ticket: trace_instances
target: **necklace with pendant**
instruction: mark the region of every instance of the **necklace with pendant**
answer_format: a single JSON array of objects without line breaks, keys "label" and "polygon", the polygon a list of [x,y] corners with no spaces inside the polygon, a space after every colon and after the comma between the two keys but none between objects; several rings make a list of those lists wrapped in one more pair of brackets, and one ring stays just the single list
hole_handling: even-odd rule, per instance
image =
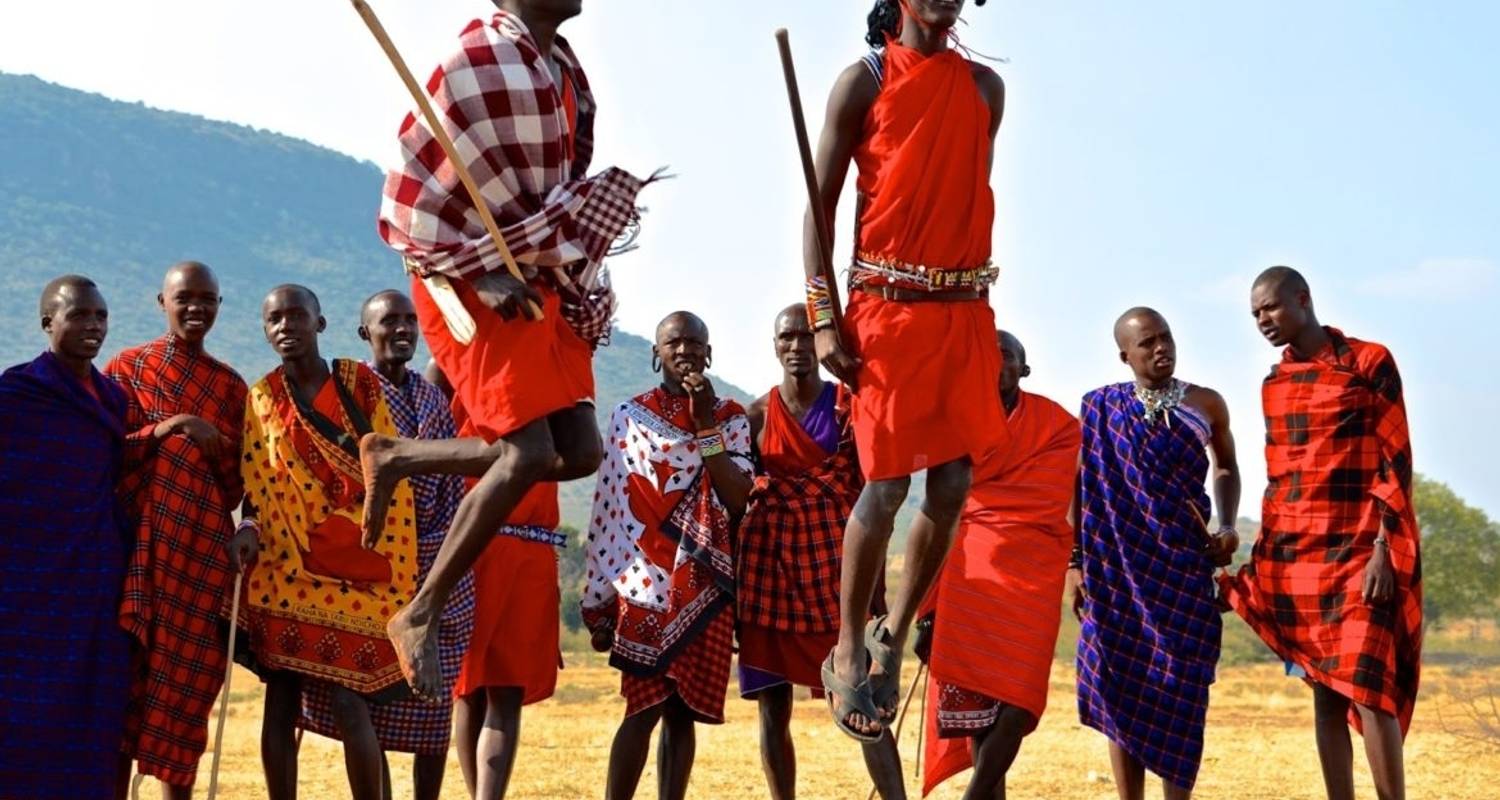
[{"label": "necklace with pendant", "polygon": [[1135,398],[1143,404],[1143,418],[1149,424],[1154,424],[1160,416],[1168,428],[1170,425],[1170,410],[1180,405],[1186,393],[1186,384],[1174,378],[1163,389],[1152,389],[1137,384],[1135,388]]}]

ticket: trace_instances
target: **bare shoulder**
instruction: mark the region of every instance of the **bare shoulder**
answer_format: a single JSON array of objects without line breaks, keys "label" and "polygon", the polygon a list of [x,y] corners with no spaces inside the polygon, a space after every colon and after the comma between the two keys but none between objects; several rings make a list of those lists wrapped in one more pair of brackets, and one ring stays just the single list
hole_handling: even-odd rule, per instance
[{"label": "bare shoulder", "polygon": [[880,83],[862,58],[842,70],[836,79],[830,95],[830,107],[836,105],[866,111],[872,106],[880,90]]},{"label": "bare shoulder", "polygon": [[764,420],[769,399],[769,393],[758,398],[751,402],[746,410],[746,414],[753,425],[757,425]]},{"label": "bare shoulder", "polygon": [[1216,425],[1227,425],[1229,416],[1227,404],[1220,393],[1210,387],[1194,385],[1184,398],[1184,402],[1202,412]]},{"label": "bare shoulder", "polygon": [[1003,79],[994,69],[982,63],[971,60],[969,63],[972,75],[978,87],[987,100],[993,101],[997,99],[1003,101],[1005,93],[1005,85]]}]

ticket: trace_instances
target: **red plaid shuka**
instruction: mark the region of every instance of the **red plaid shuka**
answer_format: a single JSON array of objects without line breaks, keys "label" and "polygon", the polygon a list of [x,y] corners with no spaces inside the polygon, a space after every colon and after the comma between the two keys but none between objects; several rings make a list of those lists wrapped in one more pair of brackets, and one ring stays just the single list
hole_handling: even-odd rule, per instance
[{"label": "red plaid shuka", "polygon": [[[1263,384],[1268,474],[1261,529],[1249,564],[1234,576],[1221,579],[1229,602],[1279,656],[1303,668],[1312,682],[1331,688],[1355,703],[1397,716],[1403,733],[1408,729],[1418,688],[1422,631],[1419,536],[1412,499],[1412,458],[1400,376],[1391,354],[1383,346],[1346,337],[1330,327],[1331,345],[1309,360],[1298,360],[1288,348]],[[1395,598],[1386,606],[1372,608],[1360,599],[1364,575],[1377,535],[1383,531],[1389,542],[1389,556],[1396,580]],[[1359,728],[1359,717],[1351,707],[1350,722]]]},{"label": "red plaid shuka", "polygon": [[[841,553],[844,528],[863,487],[846,406],[836,412],[841,437],[836,451],[805,471],[777,476],[767,471],[756,478],[738,534],[738,576],[736,596],[740,623],[799,634],[832,632],[838,630]],[[770,432],[772,414],[779,413],[791,418],[774,388],[768,396],[766,429]],[[791,434],[812,441],[793,418],[784,428]]]},{"label": "red plaid shuka", "polygon": [[[139,644],[128,711],[124,751],[138,760],[140,771],[174,785],[191,785],[206,745],[207,721],[224,676],[225,641],[219,631],[219,612],[232,587],[225,545],[234,528],[231,514],[244,494],[237,461],[248,386],[233,369],[170,335],[116,355],[106,368],[130,398],[126,427],[133,451],[147,454],[143,467],[127,475],[121,485],[137,520],[120,615],[121,624]],[[184,435],[156,442],[155,425],[181,412],[204,418],[230,440],[219,460],[211,464]]]},{"label": "red plaid shuka", "polygon": [[[488,24],[475,19],[460,34],[460,48],[435,70],[427,85],[434,107],[501,229],[507,247],[519,264],[537,268],[569,268],[569,275],[591,296],[586,306],[603,304],[606,323],[614,301],[601,274],[602,260],[612,244],[636,217],[635,195],[647,183],[613,166],[592,177],[585,176],[593,152],[593,127],[596,105],[583,71],[566,39],[556,37],[552,54],[562,74],[562,86],[554,82],[545,57],[519,18],[501,11]],[[381,238],[405,257],[408,268],[422,276],[438,274],[467,280],[505,266],[457,174],[422,119],[409,113],[401,127],[402,166],[387,175],[378,227]],[[571,126],[569,110],[577,111]]]}]

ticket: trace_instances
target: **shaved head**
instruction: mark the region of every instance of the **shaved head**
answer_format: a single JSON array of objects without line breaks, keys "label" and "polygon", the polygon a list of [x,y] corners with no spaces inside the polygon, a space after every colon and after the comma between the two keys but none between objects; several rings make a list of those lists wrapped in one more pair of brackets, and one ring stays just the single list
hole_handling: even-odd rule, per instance
[{"label": "shaved head", "polygon": [[998,333],[999,344],[1003,352],[1008,351],[1016,353],[1021,366],[1026,366],[1026,351],[1019,339],[1007,331],[1001,330]]},{"label": "shaved head", "polygon": [[299,284],[283,284],[275,287],[268,294],[265,302],[269,303],[273,297],[290,295],[299,297],[315,315],[321,315],[321,305],[317,296],[311,289]]},{"label": "shaved head", "polygon": [[1257,287],[1265,287],[1282,292],[1290,292],[1294,294],[1301,292],[1306,292],[1310,294],[1310,288],[1304,276],[1296,269],[1286,266],[1273,266],[1263,271],[1252,284],[1252,290]]},{"label": "shaved head", "polygon": [[162,291],[164,295],[169,293],[176,285],[203,281],[211,284],[216,294],[219,286],[215,273],[207,265],[197,261],[189,260],[180,262],[168,268],[164,276]]},{"label": "shaved head", "polygon": [[1126,347],[1131,329],[1146,321],[1158,321],[1165,325],[1165,317],[1150,307],[1138,306],[1127,310],[1116,320],[1113,331],[1114,339],[1123,351]]},{"label": "shaved head", "polygon": [[782,309],[777,315],[774,321],[774,331],[779,333],[783,328],[784,322],[795,318],[799,318],[805,323],[807,319],[807,306],[803,304],[799,303],[790,305]]},{"label": "shaved head", "polygon": [[82,292],[88,290],[98,290],[97,284],[91,279],[85,276],[74,274],[67,274],[53,279],[43,289],[39,303],[39,317],[51,317],[63,301],[63,292]]},{"label": "shaved head", "polygon": [[656,328],[656,337],[659,343],[664,332],[671,326],[680,326],[683,332],[690,332],[697,335],[702,341],[707,342],[708,338],[708,330],[706,324],[696,315],[687,311],[675,311],[663,318]]},{"label": "shaved head", "polygon": [[408,306],[412,303],[404,293],[393,289],[388,289],[376,293],[365,300],[361,308],[361,323],[367,325],[371,323],[370,314],[374,311],[381,310],[388,304],[392,302],[405,302]]}]

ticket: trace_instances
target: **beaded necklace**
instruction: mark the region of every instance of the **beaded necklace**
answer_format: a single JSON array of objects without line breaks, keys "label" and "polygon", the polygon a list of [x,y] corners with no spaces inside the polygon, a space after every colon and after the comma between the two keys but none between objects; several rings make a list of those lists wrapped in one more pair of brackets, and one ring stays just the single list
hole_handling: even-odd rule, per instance
[{"label": "beaded necklace", "polygon": [[1135,389],[1135,398],[1143,404],[1143,417],[1148,424],[1154,424],[1159,416],[1163,420],[1166,426],[1170,428],[1170,410],[1180,405],[1187,391],[1187,385],[1174,377],[1165,388],[1153,389],[1136,384]]}]

